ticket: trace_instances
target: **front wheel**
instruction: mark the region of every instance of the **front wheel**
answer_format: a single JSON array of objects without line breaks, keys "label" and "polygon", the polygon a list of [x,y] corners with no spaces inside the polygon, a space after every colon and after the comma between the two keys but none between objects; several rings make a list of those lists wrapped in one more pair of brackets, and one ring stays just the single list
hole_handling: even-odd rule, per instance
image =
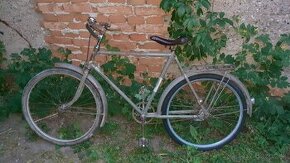
[{"label": "front wheel", "polygon": [[240,130],[244,122],[246,106],[245,98],[240,89],[233,81],[226,77],[216,74],[200,74],[196,75],[188,76],[191,85],[200,99],[198,99],[203,106],[199,105],[188,83],[185,79],[175,84],[165,97],[162,107],[162,115],[175,116],[175,118],[168,118],[163,120],[165,128],[171,138],[180,144],[191,146],[204,151],[220,148],[234,139]]},{"label": "front wheel", "polygon": [[23,92],[22,100],[23,114],[30,127],[41,137],[53,143],[61,145],[71,145],[82,142],[92,136],[95,129],[99,127],[102,116],[102,110],[103,108],[99,93],[92,83],[87,78],[85,81],[83,90],[81,93],[79,98],[70,106],[66,106],[73,98],[80,83],[82,75],[74,71],[65,69],[54,68],[52,69],[46,70],[40,73],[30,80]]}]

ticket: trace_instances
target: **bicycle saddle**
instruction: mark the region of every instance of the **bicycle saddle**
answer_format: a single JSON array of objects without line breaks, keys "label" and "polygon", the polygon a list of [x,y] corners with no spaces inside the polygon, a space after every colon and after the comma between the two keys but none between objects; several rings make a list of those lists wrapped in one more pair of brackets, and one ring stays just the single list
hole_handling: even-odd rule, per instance
[{"label": "bicycle saddle", "polygon": [[173,39],[167,39],[154,35],[149,37],[151,38],[150,39],[162,45],[169,46],[182,45],[187,43],[188,42],[188,38],[186,37],[180,37],[176,39],[172,40]]}]

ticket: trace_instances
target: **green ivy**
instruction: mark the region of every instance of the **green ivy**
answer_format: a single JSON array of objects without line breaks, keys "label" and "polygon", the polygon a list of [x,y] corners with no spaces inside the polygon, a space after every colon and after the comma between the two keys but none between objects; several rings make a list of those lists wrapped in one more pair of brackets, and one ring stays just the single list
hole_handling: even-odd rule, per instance
[{"label": "green ivy", "polygon": [[[290,34],[285,34],[281,35],[277,43],[273,44],[268,35],[264,34],[259,34],[258,28],[252,25],[238,22],[238,17],[226,18],[224,12],[215,12],[211,10],[211,2],[208,0],[162,0],[160,7],[166,12],[171,12],[171,21],[168,29],[169,33],[172,38],[177,38],[181,36],[187,36],[190,42],[184,46],[178,46],[175,51],[179,58],[184,61],[191,61],[208,57],[212,58],[214,63],[221,63],[232,64],[236,67],[233,73],[236,76],[246,85],[251,94],[256,100],[254,107],[254,115],[251,121],[255,124],[257,130],[263,135],[269,144],[273,144],[280,149],[290,144],[289,138],[290,134],[289,130],[290,123],[289,119],[290,115],[290,92],[283,97],[275,97],[271,96],[271,89],[284,89],[289,88],[288,78],[282,74],[283,70],[290,65]],[[227,45],[228,37],[226,32],[230,26],[236,32],[236,36],[241,38],[243,41],[241,50],[235,54],[224,54],[221,50]]]},{"label": "green ivy", "polygon": [[[19,53],[14,53],[10,55],[10,59],[7,65],[8,65],[6,69],[1,69],[0,74],[0,95],[1,99],[0,112],[0,119],[9,116],[10,113],[21,112],[21,100],[22,92],[25,86],[30,79],[35,75],[41,71],[48,68],[53,67],[54,63],[60,62],[60,59],[52,56],[52,52],[45,48],[33,49],[35,48],[25,48]],[[67,62],[67,59],[63,60]]]}]

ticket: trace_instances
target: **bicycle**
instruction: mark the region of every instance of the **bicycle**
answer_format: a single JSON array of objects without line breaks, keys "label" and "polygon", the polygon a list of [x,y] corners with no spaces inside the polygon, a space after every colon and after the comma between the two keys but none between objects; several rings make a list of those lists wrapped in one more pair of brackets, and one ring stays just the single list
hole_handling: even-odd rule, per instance
[{"label": "bicycle", "polygon": [[[95,19],[90,17],[86,23],[86,27],[91,35],[97,39],[97,43],[94,47],[91,57],[85,63],[82,68],[69,63],[57,63],[54,68],[48,69],[41,72],[32,78],[28,83],[23,91],[22,102],[24,116],[29,125],[39,136],[48,141],[60,145],[71,145],[79,143],[90,138],[99,128],[104,126],[107,116],[107,101],[105,92],[99,83],[89,72],[94,70],[117,92],[132,106],[133,110],[143,127],[148,121],[148,119],[157,118],[162,119],[165,129],[173,140],[182,145],[188,145],[203,151],[217,149],[232,141],[238,134],[244,122],[246,110],[251,116],[253,101],[244,85],[236,78],[227,71],[223,73],[212,70],[207,70],[203,72],[185,72],[181,64],[173,51],[166,53],[159,53],[133,52],[129,53],[130,56],[159,57],[165,57],[166,61],[153,90],[146,100],[136,104],[107,77],[94,59],[99,54],[101,42],[106,32],[111,29],[109,23],[97,23]],[[156,111],[152,111],[152,102],[164,79],[169,66],[174,60],[182,75],[171,82],[166,88],[160,97]],[[172,47],[173,46],[186,44],[188,40],[185,36],[177,39],[165,39],[158,36],[151,36],[151,40],[163,45]],[[101,54],[116,55],[128,55],[128,53],[122,52],[104,52]],[[144,145],[145,138],[143,136],[142,140]]]}]

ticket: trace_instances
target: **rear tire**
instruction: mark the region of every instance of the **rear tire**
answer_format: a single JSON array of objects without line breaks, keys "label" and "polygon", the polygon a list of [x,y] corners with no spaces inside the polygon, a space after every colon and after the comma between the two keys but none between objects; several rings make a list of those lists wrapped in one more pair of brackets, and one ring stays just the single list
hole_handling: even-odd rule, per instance
[{"label": "rear tire", "polygon": [[[193,75],[188,77],[190,82],[206,108],[212,106],[207,115],[203,114],[200,107],[192,93],[188,84],[185,79],[182,80],[172,87],[165,97],[162,106],[162,115],[175,115],[179,114],[188,115],[192,115],[192,118],[171,118],[163,119],[164,126],[170,137],[178,143],[183,145],[187,145],[204,151],[208,150],[217,149],[232,141],[238,134],[244,122],[246,106],[245,98],[240,89],[234,81],[230,80],[226,77],[224,79],[222,75],[212,74],[201,74]],[[193,116],[199,116],[199,119],[193,118]],[[213,95],[217,92],[216,96]],[[211,101],[213,101],[211,105]]]},{"label": "rear tire", "polygon": [[86,79],[83,91],[77,101],[71,106],[65,109],[60,106],[62,106],[70,101],[74,96],[80,82],[82,75],[71,70],[58,68],[53,68],[41,72],[31,79],[24,89],[22,99],[22,107],[24,116],[29,125],[39,136],[48,141],[60,145],[71,145],[79,143],[91,137],[96,129],[98,128],[103,117],[102,113],[103,108],[99,92],[90,81]]}]

